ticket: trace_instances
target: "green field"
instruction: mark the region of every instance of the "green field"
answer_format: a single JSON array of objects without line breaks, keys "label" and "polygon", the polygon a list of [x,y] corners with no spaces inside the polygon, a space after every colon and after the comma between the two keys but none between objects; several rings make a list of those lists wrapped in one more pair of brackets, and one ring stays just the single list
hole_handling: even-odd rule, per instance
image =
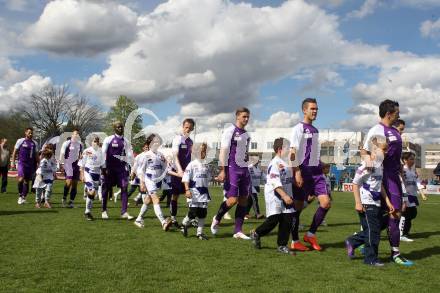
[{"label": "green field", "polygon": [[[389,245],[384,236],[380,246],[380,257],[387,265],[383,268],[375,268],[364,265],[360,257],[351,261],[346,258],[343,240],[359,228],[357,216],[354,211],[352,196],[347,193],[335,193],[333,207],[327,218],[328,226],[319,228],[318,238],[325,251],[299,253],[295,256],[280,255],[276,251],[276,233],[262,239],[263,249],[256,251],[249,241],[232,239],[233,221],[224,221],[218,236],[207,241],[201,241],[195,238],[195,229],[190,230],[190,237],[186,239],[176,230],[163,233],[151,207],[148,211],[144,229],[139,229],[130,222],[119,219],[120,203],[109,203],[109,221],[99,220],[100,212],[97,201],[93,212],[97,220],[88,223],[83,216],[84,200],[78,195],[75,209],[64,209],[60,207],[62,183],[57,182],[53,198],[53,209],[35,209],[33,205],[34,195],[29,195],[27,205],[17,206],[16,181],[10,180],[9,193],[0,195],[0,292],[238,292],[409,292],[438,292],[440,281],[440,197],[432,196],[419,209],[419,215],[413,225],[414,243],[401,243],[402,253],[415,263],[415,267],[403,268],[389,262]],[[212,218],[222,200],[220,189],[213,187],[208,219]],[[312,204],[302,215],[301,222],[309,224],[316,205]],[[244,227],[246,233],[260,223],[256,220],[247,220]],[[179,219],[181,220],[186,210],[182,200],[179,206]],[[132,203],[129,212],[133,215],[137,215],[138,210]],[[204,232],[210,236],[209,220]],[[164,207],[164,213],[168,215],[168,209]]]}]

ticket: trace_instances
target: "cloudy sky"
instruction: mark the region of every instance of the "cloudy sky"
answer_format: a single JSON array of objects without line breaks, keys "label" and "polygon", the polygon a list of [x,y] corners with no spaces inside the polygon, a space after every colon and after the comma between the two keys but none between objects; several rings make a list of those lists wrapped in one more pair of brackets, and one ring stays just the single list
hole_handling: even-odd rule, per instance
[{"label": "cloudy sky", "polygon": [[318,97],[320,112],[317,123],[320,128],[363,130],[377,123],[377,104],[386,97],[400,101],[402,118],[407,121],[410,137],[417,141],[440,141],[440,0],[249,0],[245,1],[207,0],[132,1],[76,0],[0,0],[0,112],[29,99],[30,94],[50,84],[69,84],[72,91],[83,93],[105,110],[121,94],[131,97],[140,105],[154,111],[167,127],[176,127],[183,116],[196,117],[202,131],[232,120],[232,111],[238,106],[248,106],[252,112],[252,127],[288,127],[299,121],[300,100],[306,97]]}]

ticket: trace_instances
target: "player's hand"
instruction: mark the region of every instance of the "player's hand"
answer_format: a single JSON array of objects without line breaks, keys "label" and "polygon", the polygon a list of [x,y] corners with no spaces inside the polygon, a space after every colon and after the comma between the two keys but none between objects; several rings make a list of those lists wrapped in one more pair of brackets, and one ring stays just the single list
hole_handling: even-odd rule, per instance
[{"label": "player's hand", "polygon": [[407,209],[407,205],[406,201],[403,201],[402,206],[402,212],[403,212]]},{"label": "player's hand", "polygon": [[80,174],[80,181],[84,183],[84,178],[83,174]]},{"label": "player's hand", "polygon": [[285,204],[285,205],[289,206],[293,204],[293,199],[290,197],[287,196],[283,198],[283,200]]},{"label": "player's hand", "polygon": [[135,176],[135,174],[133,173],[130,174],[130,179],[131,181],[134,180]]},{"label": "player's hand", "polygon": [[428,199],[426,195],[422,193],[421,196],[423,201],[426,201]]},{"label": "player's hand", "polygon": [[186,198],[191,199],[192,198],[192,194],[190,190],[186,190],[185,194]]},{"label": "player's hand", "polygon": [[225,171],[223,170],[224,171],[220,171],[219,175],[214,179],[219,182],[224,182],[225,178]]},{"label": "player's hand", "polygon": [[295,173],[295,183],[297,187],[302,187],[304,183],[303,178],[301,172],[299,172],[299,171]]},{"label": "player's hand", "polygon": [[361,213],[365,211],[363,206],[360,202],[355,204],[355,209],[356,211]]},{"label": "player's hand", "polygon": [[177,172],[178,176],[179,177],[183,177],[184,173],[183,171],[179,171]]},{"label": "player's hand", "polygon": [[140,186],[140,190],[143,194],[144,193],[148,190],[146,190],[146,187],[144,183],[145,182],[141,182]]},{"label": "player's hand", "polygon": [[387,206],[389,211],[389,214],[393,214],[395,211],[394,206],[389,202],[387,202]]}]

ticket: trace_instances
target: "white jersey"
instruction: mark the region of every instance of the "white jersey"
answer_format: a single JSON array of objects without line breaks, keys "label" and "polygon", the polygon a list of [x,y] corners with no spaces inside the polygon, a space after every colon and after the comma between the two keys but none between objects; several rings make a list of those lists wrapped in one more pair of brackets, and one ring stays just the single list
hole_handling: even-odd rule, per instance
[{"label": "white jersey", "polygon": [[56,164],[53,160],[44,158],[40,161],[38,169],[36,170],[36,174],[40,176],[42,177],[38,177],[35,179],[33,187],[36,188],[42,188],[46,186],[48,184],[52,184],[54,179],[54,173],[56,172],[57,168]]},{"label": "white jersey", "polygon": [[142,169],[145,163],[146,153],[148,153],[144,151],[136,156],[134,160],[134,163],[132,169],[133,173],[137,176],[135,177],[141,178],[142,175],[143,177],[143,171]]},{"label": "white jersey", "polygon": [[209,167],[206,163],[200,161],[197,159],[190,162],[186,168],[184,174],[181,181],[189,184],[190,190],[192,195],[192,199],[186,199],[190,207],[201,206],[205,207],[210,200],[209,189],[208,191],[209,182],[211,177]]},{"label": "white jersey", "polygon": [[280,196],[274,189],[281,187],[289,196],[293,198],[292,193],[292,186],[293,178],[292,174],[291,169],[287,163],[283,161],[279,156],[275,156],[270,163],[267,170],[267,180],[264,188],[266,208],[266,213],[267,217],[278,214],[285,213],[291,213],[295,212],[293,206],[286,206]]},{"label": "white jersey", "polygon": [[[142,169],[146,179],[153,180],[157,180],[165,174],[163,173],[166,172],[167,166],[166,160],[164,156],[161,152],[154,152],[150,150],[145,154],[145,158],[144,160]],[[163,179],[162,177],[160,181]]]},{"label": "white jersey", "polygon": [[405,165],[403,168],[403,181],[406,192],[408,196],[407,203],[409,207],[414,207],[418,205],[418,201],[417,197],[419,190],[423,188],[421,184],[418,179],[418,175],[416,172],[415,168],[411,169],[409,168]]},{"label": "white jersey", "polygon": [[78,161],[82,150],[82,143],[80,142],[75,142],[71,140],[66,140],[62,145],[60,151],[60,163],[71,164],[74,162]]},{"label": "white jersey", "polygon": [[90,148],[85,149],[83,153],[82,154],[82,158],[79,162],[78,165],[83,168],[86,172],[96,174],[100,174],[101,172],[101,167],[102,167],[104,163],[102,151],[99,147],[96,151],[93,147],[88,147]]},{"label": "white jersey", "polygon": [[368,171],[364,163],[357,169],[357,170],[354,178],[352,182],[360,187],[360,197],[362,205],[370,205],[381,206],[381,190],[382,186],[383,170],[382,166],[375,167],[372,171]]}]

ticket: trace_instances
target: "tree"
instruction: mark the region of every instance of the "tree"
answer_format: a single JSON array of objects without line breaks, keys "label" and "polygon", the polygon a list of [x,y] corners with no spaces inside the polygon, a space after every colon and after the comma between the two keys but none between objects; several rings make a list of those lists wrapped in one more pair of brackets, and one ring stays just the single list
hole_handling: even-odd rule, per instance
[{"label": "tree", "polygon": [[95,131],[101,131],[102,129],[104,117],[98,107],[90,104],[89,100],[83,96],[79,96],[74,98],[73,105],[69,110],[68,115],[68,120],[67,124],[64,128],[64,131],[71,131],[75,128],[79,128],[80,134],[83,138],[89,133]]},{"label": "tree", "polygon": [[46,87],[36,94],[32,94],[31,99],[28,105],[26,105],[23,111],[25,117],[29,121],[44,140],[50,137],[60,135],[62,131],[62,126],[69,120],[69,110],[73,104],[72,96],[69,94],[68,87],[64,85],[65,86],[50,86]]},{"label": "tree", "polygon": [[0,138],[7,138],[9,146],[11,150],[15,143],[17,139],[23,137],[24,135],[25,128],[31,126],[31,124],[21,112],[16,111],[12,111],[3,113],[0,113]]},{"label": "tree", "polygon": [[[130,113],[135,110],[138,109],[138,105],[132,100],[125,96],[121,95],[117,100],[114,106],[111,107],[106,117],[106,128],[105,126],[106,133],[111,134],[114,132],[113,127],[113,123],[117,121],[121,121],[125,125],[127,119]],[[142,119],[139,115],[136,119],[131,131],[132,131],[132,137],[138,133],[142,130]],[[143,139],[139,138],[132,141],[134,151],[139,153],[141,151]]]},{"label": "tree", "polygon": [[97,106],[91,105],[86,97],[70,93],[68,88],[65,84],[64,86],[49,86],[43,89],[38,93],[32,94],[30,103],[22,110],[26,118],[35,129],[37,136],[44,141],[51,137],[60,135],[64,131],[71,131],[75,128],[78,128],[82,137],[93,131],[101,131],[104,116]]}]

